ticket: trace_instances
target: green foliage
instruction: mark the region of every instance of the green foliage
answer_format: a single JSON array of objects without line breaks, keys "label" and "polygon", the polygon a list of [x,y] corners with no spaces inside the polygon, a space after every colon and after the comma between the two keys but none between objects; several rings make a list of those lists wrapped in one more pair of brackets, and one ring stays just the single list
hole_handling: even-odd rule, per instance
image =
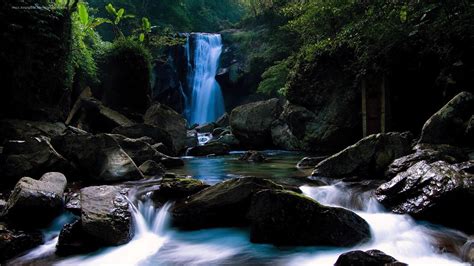
[{"label": "green foliage", "polygon": [[271,96],[275,96],[275,92],[279,95],[285,95],[285,87],[289,70],[289,64],[287,60],[282,60],[284,61],[279,61],[274,65],[268,68],[262,75],[262,80],[259,85],[257,91],[259,93],[265,94]]}]

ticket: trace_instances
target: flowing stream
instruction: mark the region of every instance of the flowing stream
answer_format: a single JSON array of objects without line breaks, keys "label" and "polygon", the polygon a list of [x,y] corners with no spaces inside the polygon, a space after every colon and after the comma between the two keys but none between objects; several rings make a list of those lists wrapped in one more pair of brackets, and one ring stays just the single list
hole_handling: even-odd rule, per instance
[{"label": "flowing stream", "polygon": [[220,34],[200,33],[193,33],[188,36],[186,46],[186,54],[188,65],[188,86],[191,92],[190,99],[187,100],[186,114],[190,124],[203,124],[216,121],[225,111],[223,97],[220,86],[215,79],[219,65],[219,61],[222,50],[222,42]]},{"label": "flowing stream", "polygon": [[[239,154],[205,159],[186,157],[187,167],[176,169],[212,184],[232,177],[251,174],[279,181],[285,180],[281,176],[293,176],[303,193],[325,205],[336,206],[353,210],[366,220],[371,227],[372,235],[370,242],[351,248],[313,247],[275,247],[271,245],[254,244],[249,241],[249,232],[247,228],[220,228],[191,231],[179,231],[169,226],[169,216],[168,211],[172,203],[156,208],[146,194],[143,200],[133,200],[133,215],[135,226],[135,237],[127,244],[117,247],[106,248],[92,254],[62,258],[51,258],[49,264],[67,265],[224,265],[328,265],[333,265],[340,254],[352,250],[379,249],[401,261],[413,265],[464,265],[454,256],[438,252],[434,231],[453,238],[464,234],[449,229],[418,222],[406,215],[398,215],[386,212],[371,196],[372,187],[340,182],[332,183],[318,187],[307,184],[302,184],[301,177],[308,174],[295,169],[296,161],[301,155],[271,151],[266,154],[271,158],[269,162],[260,164],[248,164],[244,167],[235,159]],[[63,217],[48,231],[44,231],[51,241],[10,263],[15,265],[35,261],[42,257],[53,254],[57,239],[53,236],[58,233],[61,224],[71,219]]]}]

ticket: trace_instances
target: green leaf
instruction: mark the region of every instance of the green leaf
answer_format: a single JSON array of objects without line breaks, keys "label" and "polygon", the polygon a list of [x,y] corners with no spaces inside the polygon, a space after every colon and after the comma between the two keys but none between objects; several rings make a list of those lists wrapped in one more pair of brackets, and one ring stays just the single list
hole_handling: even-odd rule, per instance
[{"label": "green leaf", "polygon": [[105,8],[108,13],[112,15],[117,16],[117,13],[115,9],[111,3],[109,3]]},{"label": "green leaf", "polygon": [[145,34],[144,33],[140,33],[139,38],[140,42],[144,42],[145,38]]},{"label": "green leaf", "polygon": [[400,20],[403,24],[404,23],[407,21],[408,9],[407,5],[403,5],[400,11],[399,17],[400,15]]},{"label": "green leaf", "polygon": [[90,28],[94,28],[104,23],[113,24],[113,23],[110,19],[102,18],[95,18],[89,26]]},{"label": "green leaf", "polygon": [[84,3],[78,3],[77,7],[77,11],[79,16],[79,19],[82,25],[87,26],[89,23],[89,16],[87,8]]},{"label": "green leaf", "polygon": [[124,14],[123,19],[135,18],[135,15],[129,14],[125,15]]},{"label": "green leaf", "polygon": [[117,13],[117,17],[121,17],[120,18],[124,15],[125,11],[122,7],[120,10],[119,8],[119,11]]},{"label": "green leaf", "polygon": [[144,17],[142,19],[142,25],[144,32],[148,32],[147,33],[151,31],[151,24],[148,18]]}]

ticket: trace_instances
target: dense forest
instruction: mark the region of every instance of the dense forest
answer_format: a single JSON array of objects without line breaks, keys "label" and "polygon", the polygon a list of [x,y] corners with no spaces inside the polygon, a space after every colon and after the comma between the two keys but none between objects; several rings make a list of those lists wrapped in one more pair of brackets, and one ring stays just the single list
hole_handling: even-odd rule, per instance
[{"label": "dense forest", "polygon": [[474,201],[474,2],[466,0],[134,0],[4,0],[0,2],[0,224],[0,263],[7,265],[303,265],[470,265],[474,262],[474,214],[469,210]]}]

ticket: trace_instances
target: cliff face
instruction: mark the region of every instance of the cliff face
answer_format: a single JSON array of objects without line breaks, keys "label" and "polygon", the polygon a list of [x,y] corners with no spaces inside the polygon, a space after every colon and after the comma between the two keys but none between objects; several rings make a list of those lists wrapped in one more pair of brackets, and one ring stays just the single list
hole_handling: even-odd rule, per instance
[{"label": "cliff face", "polygon": [[48,120],[63,120],[69,110],[73,68],[71,64],[71,23],[69,11],[51,8],[37,3],[33,5],[23,1],[9,1],[2,4],[0,8],[0,59],[2,66],[0,78],[1,89],[0,106],[0,117]]}]

